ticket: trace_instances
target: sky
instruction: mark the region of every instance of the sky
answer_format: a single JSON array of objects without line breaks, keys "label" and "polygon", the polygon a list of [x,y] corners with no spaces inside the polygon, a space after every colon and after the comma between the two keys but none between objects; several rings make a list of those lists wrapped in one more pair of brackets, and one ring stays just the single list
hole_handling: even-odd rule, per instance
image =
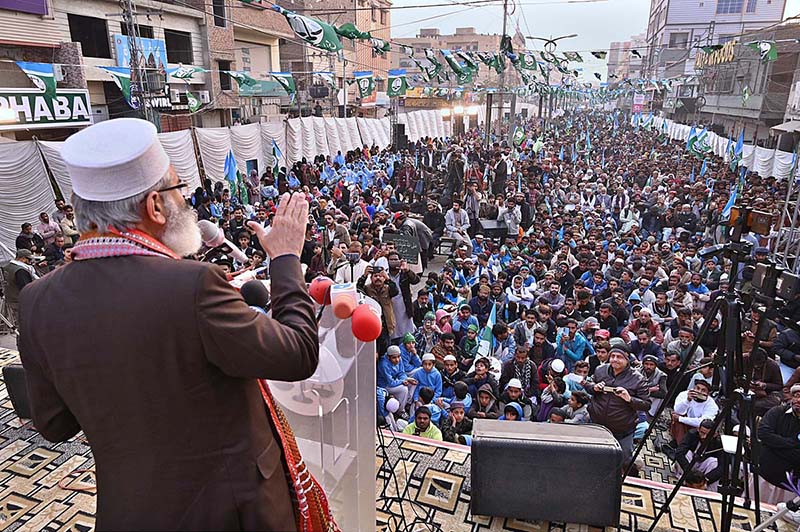
[{"label": "sky", "polygon": [[[628,40],[630,36],[646,32],[650,1],[643,0],[509,0],[509,33],[513,33],[517,25],[525,36],[554,37],[576,33],[577,37],[559,41],[558,50],[576,51],[607,50],[610,42]],[[502,33],[502,7],[499,3],[488,6],[453,6],[416,9],[396,9],[392,11],[392,38],[414,37],[420,28],[438,28],[444,34],[452,34],[457,27],[475,27],[478,33]],[[605,62],[594,60],[588,53],[581,53],[586,63],[582,65],[588,73],[600,72],[605,80],[606,69]],[[457,3],[457,0],[393,0],[393,6],[417,6],[429,4]],[[800,15],[800,0],[786,0],[786,16]],[[528,40],[528,48],[541,49],[542,42]]]}]

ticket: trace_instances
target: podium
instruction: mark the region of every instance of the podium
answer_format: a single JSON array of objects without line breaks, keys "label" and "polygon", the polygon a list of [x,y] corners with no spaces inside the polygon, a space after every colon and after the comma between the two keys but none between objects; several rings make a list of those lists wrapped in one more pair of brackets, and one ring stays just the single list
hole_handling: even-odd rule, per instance
[{"label": "podium", "polygon": [[294,432],[299,449],[307,466],[326,493],[335,519],[341,530],[352,531],[374,531],[376,521],[375,488],[376,381],[375,366],[375,343],[361,343],[352,335],[350,319],[338,320],[329,305],[324,311],[319,325],[320,357],[318,368],[312,377],[302,382],[291,383],[275,381],[268,382],[274,397],[282,408]]}]

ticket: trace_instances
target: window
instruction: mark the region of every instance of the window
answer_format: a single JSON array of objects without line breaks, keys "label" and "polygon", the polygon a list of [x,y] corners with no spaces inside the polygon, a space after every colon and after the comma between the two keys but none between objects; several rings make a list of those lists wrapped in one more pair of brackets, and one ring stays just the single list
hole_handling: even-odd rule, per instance
[{"label": "window", "polygon": [[385,9],[381,9],[380,14],[381,23],[382,25],[386,25],[387,24],[388,10]]},{"label": "window", "polygon": [[747,3],[746,12],[749,13],[754,13],[756,12],[757,0],[748,0]]},{"label": "window", "polygon": [[221,90],[232,90],[231,79],[229,75],[222,71],[227,71],[231,69],[231,61],[218,60],[217,63],[218,65],[220,86]]},{"label": "window", "polygon": [[214,20],[214,25],[218,27],[226,27],[226,21],[225,0],[212,0],[212,4]]},{"label": "window", "polygon": [[717,0],[717,5],[716,14],[737,14],[741,13],[744,5],[744,0]]},{"label": "window", "polygon": [[83,55],[87,57],[111,58],[108,33],[106,21],[102,19],[71,14],[67,14],[71,40],[81,44]]},{"label": "window", "polygon": [[377,22],[377,11],[375,5],[372,5],[371,8],[371,16],[372,22]]},{"label": "window", "polygon": [[688,32],[676,32],[676,33],[670,33],[669,48],[686,48],[689,36]]},{"label": "window", "polygon": [[193,55],[191,33],[165,29],[164,31],[167,59],[171,63],[193,64]]},{"label": "window", "polygon": [[[145,25],[139,25],[138,28],[140,37],[143,38],[154,39],[153,27]],[[126,24],[122,23],[121,26],[121,34],[128,36],[128,28]]]}]

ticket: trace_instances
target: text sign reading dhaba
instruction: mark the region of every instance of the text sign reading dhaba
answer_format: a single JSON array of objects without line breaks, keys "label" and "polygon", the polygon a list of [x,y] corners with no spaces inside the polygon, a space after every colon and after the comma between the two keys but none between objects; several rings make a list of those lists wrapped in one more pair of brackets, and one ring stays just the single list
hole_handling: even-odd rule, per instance
[{"label": "text sign reading dhaba", "polygon": [[7,130],[34,129],[92,125],[92,117],[88,91],[83,89],[57,89],[55,98],[50,98],[43,92],[36,89],[0,88],[0,131]]}]

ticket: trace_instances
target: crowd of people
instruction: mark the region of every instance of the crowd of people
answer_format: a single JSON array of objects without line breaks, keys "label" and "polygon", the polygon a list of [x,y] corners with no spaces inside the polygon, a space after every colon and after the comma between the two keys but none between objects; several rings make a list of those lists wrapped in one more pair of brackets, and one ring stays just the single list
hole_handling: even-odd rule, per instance
[{"label": "crowd of people", "polygon": [[[297,162],[276,176],[251,174],[240,187],[208,180],[187,198],[201,219],[215,222],[242,253],[212,250],[200,257],[220,265],[231,277],[251,269],[266,277],[269,260],[246,220],[269,227],[280,194],[290,189],[304,191],[311,206],[302,258],[307,282],[320,275],[355,286],[381,305],[383,326],[376,347],[378,424],[430,439],[469,444],[474,419],[573,424],[595,423],[606,427],[621,444],[626,467],[635,444],[651,423],[666,423],[671,440],[660,449],[681,472],[702,451],[688,475],[692,486],[713,489],[721,477],[720,447],[712,430],[721,399],[711,362],[719,346],[721,315],[708,313],[717,297],[734,285],[745,302],[742,345],[751,382],[762,450],[762,499],[774,503],[789,497],[779,488],[787,472],[800,473],[800,335],[753,303],[752,267],[732,271],[729,257],[706,250],[729,237],[724,208],[740,172],[711,154],[703,161],[689,154],[684,143],[669,140],[662,132],[629,123],[621,112],[566,113],[546,123],[537,119],[524,120],[525,141],[511,144],[478,128],[449,139],[422,138],[405,149],[368,147]],[[71,207],[60,201],[54,214],[41,213],[39,225],[25,224],[17,241],[17,258],[5,270],[7,285],[19,281],[5,296],[13,304],[13,293],[41,271],[69,261],[69,246],[77,239]],[[787,184],[749,173],[737,201],[777,215]],[[770,235],[744,234],[752,246],[752,263],[765,262],[770,254]],[[396,246],[397,235],[416,244],[417,257]],[[660,420],[654,417],[671,389],[677,392]],[[799,320],[795,301],[783,311],[790,320]],[[679,367],[689,357],[690,370],[681,377]]]}]

